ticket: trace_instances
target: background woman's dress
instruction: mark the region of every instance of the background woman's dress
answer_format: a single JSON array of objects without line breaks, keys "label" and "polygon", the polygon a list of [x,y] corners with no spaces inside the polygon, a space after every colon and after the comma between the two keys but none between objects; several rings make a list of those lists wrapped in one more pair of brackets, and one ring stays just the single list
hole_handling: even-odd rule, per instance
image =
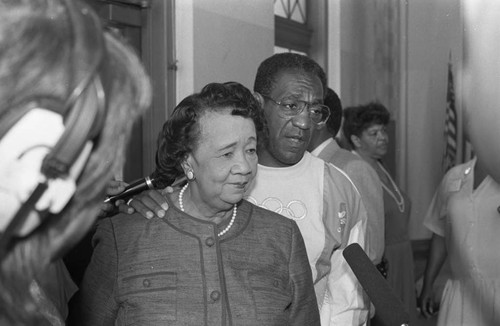
[{"label": "background woman's dress", "polygon": [[434,212],[426,217],[425,225],[435,233],[445,237],[446,245],[451,272],[451,277],[446,283],[441,300],[439,315],[437,325],[472,325],[477,326],[500,325],[500,214],[498,210],[500,203],[500,186],[488,175],[474,191],[473,186],[473,174],[474,160],[451,169],[440,187],[440,198],[433,201],[432,206]]},{"label": "background woman's dress", "polygon": [[[380,179],[384,186],[383,194],[384,202],[385,226],[385,246],[384,257],[387,262],[387,280],[396,295],[400,298],[410,317],[410,326],[417,320],[416,299],[413,253],[408,231],[408,227],[411,208],[411,202],[405,193],[391,184],[391,179],[385,183]],[[381,321],[378,320],[375,311],[375,316],[371,323],[375,326],[382,325]],[[384,174],[389,178],[392,178],[383,167],[379,165]]]},{"label": "background woman's dress", "polygon": [[400,211],[398,206],[395,201],[384,188],[385,229],[385,248],[384,255],[388,262],[387,271],[387,280],[392,287],[397,296],[400,298],[410,314],[410,325],[416,320],[417,316],[413,253],[408,232],[408,227],[411,204],[409,199],[403,191],[399,191],[403,196],[405,204],[403,212]]}]

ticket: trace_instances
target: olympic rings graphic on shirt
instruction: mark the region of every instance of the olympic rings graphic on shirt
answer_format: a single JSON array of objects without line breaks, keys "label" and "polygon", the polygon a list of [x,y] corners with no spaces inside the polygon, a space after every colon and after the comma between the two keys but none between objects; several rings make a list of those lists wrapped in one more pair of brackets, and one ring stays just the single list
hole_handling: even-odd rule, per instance
[{"label": "olympic rings graphic on shirt", "polygon": [[295,220],[299,220],[304,219],[307,215],[307,209],[306,205],[302,202],[298,200],[293,200],[289,202],[285,207],[281,201],[281,200],[275,197],[268,197],[260,204],[252,197],[250,196],[246,199],[250,202],[256,205],[282,215],[288,218]]}]

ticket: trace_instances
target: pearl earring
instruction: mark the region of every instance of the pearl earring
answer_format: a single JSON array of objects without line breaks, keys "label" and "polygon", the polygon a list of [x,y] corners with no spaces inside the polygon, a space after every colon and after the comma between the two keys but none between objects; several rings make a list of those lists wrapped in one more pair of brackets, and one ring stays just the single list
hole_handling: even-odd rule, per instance
[{"label": "pearl earring", "polygon": [[187,176],[188,181],[193,181],[195,179],[194,172],[192,170],[188,170],[186,173],[186,178]]}]

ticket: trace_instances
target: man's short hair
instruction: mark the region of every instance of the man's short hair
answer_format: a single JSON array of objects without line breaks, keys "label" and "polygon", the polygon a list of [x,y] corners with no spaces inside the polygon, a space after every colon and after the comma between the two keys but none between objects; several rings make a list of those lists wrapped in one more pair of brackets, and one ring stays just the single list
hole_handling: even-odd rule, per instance
[{"label": "man's short hair", "polygon": [[257,72],[254,84],[254,92],[266,95],[270,94],[274,85],[276,77],[280,72],[288,70],[300,70],[317,76],[321,81],[323,88],[323,94],[326,94],[327,80],[324,70],[312,59],[306,56],[294,53],[278,53],[264,60],[260,65]]},{"label": "man's short hair", "polygon": [[334,136],[338,133],[342,122],[342,116],[343,114],[342,109],[342,105],[340,99],[334,90],[328,87],[324,100],[324,104],[329,107],[330,111],[330,116],[326,123],[327,130]]}]

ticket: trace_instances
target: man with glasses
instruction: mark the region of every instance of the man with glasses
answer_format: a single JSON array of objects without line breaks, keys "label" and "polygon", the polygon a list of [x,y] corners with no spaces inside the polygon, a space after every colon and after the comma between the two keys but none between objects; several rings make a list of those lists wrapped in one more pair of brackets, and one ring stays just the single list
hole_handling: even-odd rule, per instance
[{"label": "man with glasses", "polygon": [[[322,103],[326,88],[326,75],[317,63],[306,56],[289,53],[281,53],[264,60],[258,68],[254,86],[254,95],[260,103],[267,123],[268,135],[259,135],[258,162],[258,173],[246,196],[247,201],[281,214],[296,221],[304,238],[320,310],[322,325],[361,325],[367,322],[369,302],[356,278],[342,255],[342,251],[349,243],[358,243],[368,252],[369,247],[366,242],[366,231],[367,213],[356,188],[344,172],[307,152],[313,128],[326,122],[330,114],[329,108]],[[152,190],[136,197],[127,203],[144,216],[151,215],[164,216],[165,201],[159,193]]]},{"label": "man with glasses", "polygon": [[281,53],[272,56],[262,62],[258,69],[254,85],[254,94],[261,104],[268,126],[268,135],[258,152],[259,162],[257,175],[247,197],[250,202],[279,213],[296,221],[305,241],[321,316],[321,325],[360,325],[366,323],[369,304],[359,283],[342,256],[341,252],[348,244],[356,242],[367,250],[366,237],[367,212],[361,201],[358,191],[344,172],[307,152],[313,129],[317,126],[325,124],[330,114],[329,108],[322,103],[326,89],[326,75],[320,66],[314,61],[306,56],[290,53]]}]

